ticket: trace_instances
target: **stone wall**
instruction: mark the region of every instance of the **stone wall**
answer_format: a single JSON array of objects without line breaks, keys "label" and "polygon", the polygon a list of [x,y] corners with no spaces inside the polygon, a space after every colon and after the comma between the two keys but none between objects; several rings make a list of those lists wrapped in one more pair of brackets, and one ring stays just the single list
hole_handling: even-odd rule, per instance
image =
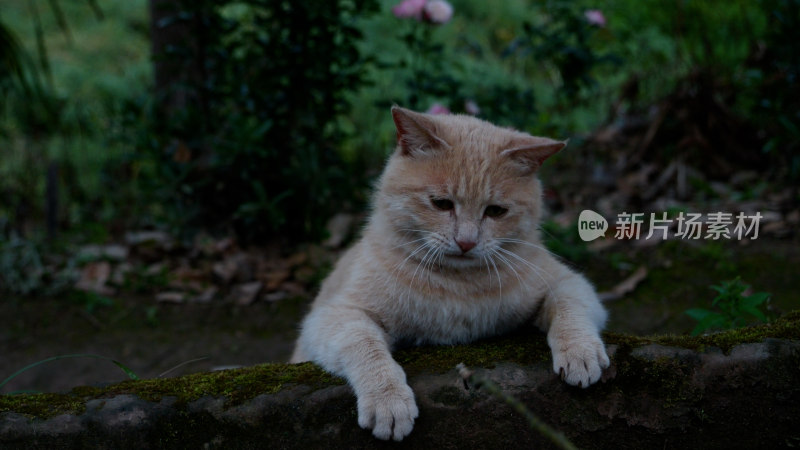
[{"label": "stone wall", "polygon": [[[549,352],[541,334],[519,334],[458,347],[427,347],[398,352],[395,356],[406,369],[420,408],[420,416],[411,435],[398,446],[420,448],[551,448],[550,442],[529,427],[526,421],[510,406],[482,390],[466,384],[454,367],[461,361],[523,402],[530,410],[581,448],[777,448],[800,445],[800,314],[792,313],[770,325],[697,338],[679,337],[642,338],[611,334],[605,336],[612,362],[601,383],[584,390],[566,385],[552,373]],[[79,387],[67,394],[0,395],[0,448],[132,448],[357,448],[398,447],[396,443],[379,442],[357,425],[354,395],[341,379],[328,375],[312,365],[267,364],[254,367],[166,379],[132,381],[105,387]]]}]

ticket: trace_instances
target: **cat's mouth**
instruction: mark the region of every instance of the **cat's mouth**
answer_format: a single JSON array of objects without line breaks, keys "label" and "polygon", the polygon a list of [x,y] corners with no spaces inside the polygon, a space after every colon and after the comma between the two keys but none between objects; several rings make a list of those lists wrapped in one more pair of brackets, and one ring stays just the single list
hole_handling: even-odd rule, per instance
[{"label": "cat's mouth", "polygon": [[442,265],[444,268],[448,268],[459,271],[466,270],[472,270],[481,267],[482,263],[481,262],[482,260],[479,254],[467,253],[458,253],[446,254]]},{"label": "cat's mouth", "polygon": [[468,253],[455,253],[453,254],[445,254],[447,257],[455,260],[464,261],[471,261],[477,259],[476,255]]}]

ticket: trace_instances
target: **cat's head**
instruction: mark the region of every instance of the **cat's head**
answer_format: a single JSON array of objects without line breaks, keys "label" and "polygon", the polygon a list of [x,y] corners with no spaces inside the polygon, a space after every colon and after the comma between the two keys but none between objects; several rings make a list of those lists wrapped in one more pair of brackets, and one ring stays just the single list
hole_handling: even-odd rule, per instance
[{"label": "cat's head", "polygon": [[458,115],[427,115],[394,106],[392,113],[398,136],[398,144],[380,180],[375,207],[388,234],[387,241],[404,249],[413,259],[422,260],[433,258],[438,265],[457,267],[488,265],[488,258],[498,254],[498,248],[517,246],[536,239],[540,212],[541,190],[536,174],[543,161],[564,147],[566,143],[495,126],[474,117]]}]

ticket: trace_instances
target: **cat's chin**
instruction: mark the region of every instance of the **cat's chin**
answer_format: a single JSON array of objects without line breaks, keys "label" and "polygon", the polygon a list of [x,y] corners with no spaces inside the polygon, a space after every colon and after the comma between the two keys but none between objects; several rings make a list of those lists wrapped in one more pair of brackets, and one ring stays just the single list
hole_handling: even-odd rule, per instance
[{"label": "cat's chin", "polygon": [[474,255],[468,254],[444,254],[444,257],[442,261],[443,265],[455,268],[462,269],[472,267],[477,267],[481,265],[481,258]]}]

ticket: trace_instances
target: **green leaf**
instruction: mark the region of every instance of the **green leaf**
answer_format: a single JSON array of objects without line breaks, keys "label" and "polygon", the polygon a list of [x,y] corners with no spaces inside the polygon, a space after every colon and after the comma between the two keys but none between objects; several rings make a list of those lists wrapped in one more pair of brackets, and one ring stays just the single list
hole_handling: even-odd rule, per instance
[{"label": "green leaf", "polygon": [[762,322],[766,322],[768,321],[766,316],[763,312],[756,308],[749,308],[745,309],[742,309],[751,315],[755,317],[760,321]]},{"label": "green leaf", "polygon": [[769,299],[770,294],[763,292],[758,292],[746,297],[742,297],[741,304],[750,306],[755,307],[760,305]]},{"label": "green leaf", "polygon": [[702,319],[692,332],[693,337],[703,332],[710,329],[725,329],[728,322],[724,316],[720,314],[713,312]]},{"label": "green leaf", "polygon": [[714,312],[706,309],[700,308],[690,309],[684,312],[692,318],[698,321],[702,321],[703,320],[710,315],[718,314]]},{"label": "green leaf", "polygon": [[770,298],[770,294],[762,292],[758,292],[746,297],[741,298],[739,304],[740,310],[749,314],[755,317],[762,322],[768,322],[766,315],[758,308],[762,305]]}]

